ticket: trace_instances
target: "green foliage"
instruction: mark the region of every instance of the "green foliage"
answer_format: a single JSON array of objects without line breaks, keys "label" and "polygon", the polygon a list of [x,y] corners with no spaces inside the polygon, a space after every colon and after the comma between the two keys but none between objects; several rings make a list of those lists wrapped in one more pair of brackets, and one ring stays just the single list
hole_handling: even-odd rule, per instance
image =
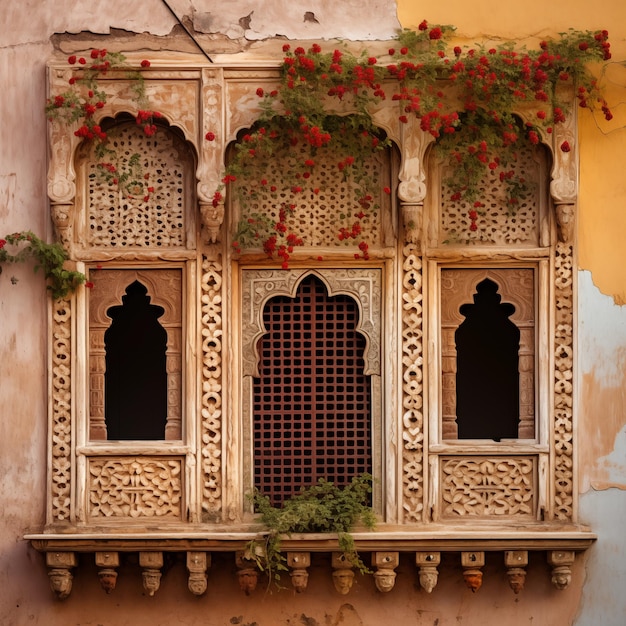
[{"label": "green foliage", "polygon": [[286,571],[285,558],[280,551],[282,537],[297,533],[337,533],[340,549],[345,553],[349,561],[363,574],[369,571],[357,553],[351,531],[359,522],[371,530],[375,524],[375,516],[369,504],[372,490],[372,477],[368,474],[362,474],[353,478],[349,484],[342,488],[336,486],[331,482],[321,479],[316,484],[302,490],[284,502],[281,508],[272,505],[269,498],[256,490],[249,496],[260,516],[260,521],[269,529],[262,541],[255,540],[248,545],[248,554],[251,559],[255,560],[261,571],[266,571],[271,580],[278,583],[281,571]]},{"label": "green foliage", "polygon": [[[65,262],[69,258],[61,243],[54,243],[50,244],[43,241],[30,231],[25,231],[11,234],[0,240],[0,274],[2,270],[1,264],[24,262],[30,259],[35,259],[34,271],[42,270],[48,283],[47,287],[54,299],[62,299],[72,292],[80,285],[85,283],[85,276],[79,272],[64,268]],[[18,248],[15,253],[10,253],[7,248],[7,244]]]}]

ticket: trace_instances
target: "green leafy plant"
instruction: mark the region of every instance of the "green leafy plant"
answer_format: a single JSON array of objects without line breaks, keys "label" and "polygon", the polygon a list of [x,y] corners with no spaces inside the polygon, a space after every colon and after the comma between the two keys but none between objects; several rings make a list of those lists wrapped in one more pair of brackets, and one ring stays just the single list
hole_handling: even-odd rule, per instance
[{"label": "green leafy plant", "polygon": [[[65,269],[65,263],[69,258],[61,243],[46,243],[30,231],[23,231],[4,236],[6,237],[0,240],[0,273],[2,273],[2,264],[24,262],[30,259],[35,259],[34,271],[41,269],[48,283],[47,287],[53,298],[60,299],[65,297],[83,283],[88,287],[92,287],[92,283],[86,282],[86,277],[81,272]],[[7,246],[15,247],[15,253],[10,252]],[[11,280],[14,284],[18,279],[12,278]]]},{"label": "green leafy plant", "polygon": [[260,570],[267,572],[270,580],[278,583],[281,571],[286,571],[285,558],[280,551],[282,538],[297,533],[337,533],[339,546],[353,566],[363,574],[369,571],[357,553],[351,531],[359,522],[371,530],[375,524],[375,517],[369,503],[372,490],[372,477],[368,474],[362,474],[353,478],[349,484],[342,488],[321,478],[315,485],[302,489],[299,493],[284,501],[281,507],[272,506],[270,499],[256,490],[249,496],[262,523],[268,529],[261,539],[255,539],[248,545],[247,556],[255,561]]}]

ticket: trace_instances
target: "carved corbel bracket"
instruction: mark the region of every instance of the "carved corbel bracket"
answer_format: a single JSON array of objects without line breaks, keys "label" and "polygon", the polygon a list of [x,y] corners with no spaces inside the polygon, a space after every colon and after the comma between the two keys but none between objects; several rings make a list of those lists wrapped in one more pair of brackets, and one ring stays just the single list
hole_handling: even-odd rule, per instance
[{"label": "carved corbel bracket", "polygon": [[372,555],[372,565],[377,568],[374,574],[375,582],[377,589],[381,592],[386,593],[392,590],[395,584],[396,576],[395,568],[399,566],[399,552],[374,552]]},{"label": "carved corbel bracket", "polygon": [[119,552],[95,552],[95,565],[99,568],[98,575],[101,587],[108,595],[115,589],[117,580],[118,574],[115,568],[119,567]]},{"label": "carved corbel bracket", "polygon": [[310,565],[311,561],[309,552],[287,552],[287,565],[290,570],[290,574],[292,585],[297,593],[303,592],[307,587],[309,575],[307,569]]},{"label": "carved corbel bracket", "polygon": [[481,569],[485,563],[485,552],[461,552],[461,563],[463,570],[463,574],[467,587],[474,593],[481,587],[483,574]]},{"label": "carved corbel bracket", "polygon": [[219,239],[219,235],[224,218],[225,212],[224,204],[222,203],[215,204],[211,203],[200,202],[200,209],[202,225],[205,232],[205,236],[204,239],[209,243],[216,243]]},{"label": "carved corbel bracket", "polygon": [[191,593],[197,596],[203,595],[207,589],[207,569],[211,564],[211,554],[204,552],[197,552],[187,552],[186,559],[186,563],[189,574],[188,581],[188,588]]},{"label": "carved corbel bracket", "polygon": [[52,591],[58,600],[64,600],[71,594],[73,575],[72,577],[71,569],[77,566],[77,555],[73,552],[48,552],[46,555],[46,563],[49,569],[48,574]]},{"label": "carved corbel bracket", "polygon": [[553,145],[553,155],[554,161],[551,176],[550,192],[555,204],[572,204],[576,201],[578,190],[578,161],[576,135],[576,127],[577,123],[576,114],[577,110],[575,94],[572,86],[558,85],[556,96],[558,101],[570,103],[570,112],[565,122],[555,124],[552,135]]},{"label": "carved corbel bracket", "polygon": [[425,198],[427,190],[426,183],[426,169],[424,163],[425,153],[430,144],[434,142],[434,137],[422,131],[417,118],[410,117],[408,123],[402,125],[402,163],[399,175],[400,184],[398,190],[398,194],[401,201],[408,204],[422,204]]},{"label": "carved corbel bracket", "polygon": [[431,593],[438,581],[438,567],[441,561],[440,552],[418,552],[416,555],[416,564],[419,568],[419,581],[421,586],[427,593]]},{"label": "carved corbel bracket", "polygon": [[332,577],[334,586],[338,593],[346,596],[350,591],[354,582],[354,575],[353,566],[346,554],[342,552],[332,552],[331,565],[333,569]]},{"label": "carved corbel bracket", "polygon": [[566,589],[569,585],[571,581],[572,568],[575,558],[575,551],[561,551],[549,551],[547,554],[547,560],[552,569],[551,583],[558,589],[562,590]]},{"label": "carved corbel bracket", "polygon": [[517,594],[524,588],[526,576],[526,568],[528,564],[528,551],[504,551],[504,562],[507,569],[507,575],[511,589]]},{"label": "carved corbel bracket", "polygon": [[558,231],[559,241],[563,243],[569,243],[573,242],[576,220],[575,209],[575,205],[571,204],[557,204],[555,208]]},{"label": "carved corbel bracket", "polygon": [[160,587],[161,575],[161,569],[163,566],[163,552],[139,552],[139,563],[143,570],[142,574],[143,582],[143,586],[148,595],[152,597]]},{"label": "carved corbel bracket", "polygon": [[246,595],[250,595],[256,588],[258,583],[258,571],[255,560],[249,557],[248,553],[244,551],[237,551],[235,554],[235,560],[238,571],[237,573],[239,585],[241,589]]}]

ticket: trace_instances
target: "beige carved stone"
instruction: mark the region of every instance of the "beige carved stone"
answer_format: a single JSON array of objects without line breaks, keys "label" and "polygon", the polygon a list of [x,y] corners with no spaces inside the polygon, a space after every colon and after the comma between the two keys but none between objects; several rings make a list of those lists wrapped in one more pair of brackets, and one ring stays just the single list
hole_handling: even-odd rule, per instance
[{"label": "beige carved stone", "polygon": [[355,576],[352,565],[345,553],[339,552],[332,552],[331,565],[333,569],[332,576],[334,586],[337,592],[343,595],[347,595],[352,588]]},{"label": "beige carved stone", "polygon": [[399,552],[376,552],[372,554],[372,564],[376,569],[374,576],[376,587],[380,592],[387,593],[393,589],[397,575],[395,569],[399,564]]},{"label": "beige carved stone", "polygon": [[307,588],[309,574],[307,570],[310,566],[311,560],[309,552],[287,552],[287,565],[290,571],[290,576],[293,588],[297,593],[301,593]]},{"label": "beige carved stone", "polygon": [[422,261],[416,244],[408,244],[403,248],[402,271],[402,435],[402,486],[403,490],[402,511],[404,523],[421,522],[423,513],[423,491],[424,425],[423,402],[423,318]]},{"label": "beige carved stone", "polygon": [[419,568],[419,578],[420,586],[428,593],[432,593],[432,592],[438,581],[438,567],[441,561],[440,552],[416,552],[416,564]]},{"label": "beige carved stone", "polygon": [[250,595],[257,588],[259,572],[254,559],[250,558],[250,555],[245,551],[237,551],[235,555],[235,562],[238,569],[237,574],[238,581],[240,588],[246,595]]},{"label": "beige carved stone", "polygon": [[48,552],[46,555],[46,563],[49,569],[48,574],[51,588],[57,599],[64,600],[70,595],[72,588],[72,582],[73,578],[71,569],[77,566],[77,558],[75,552]]},{"label": "beige carved stone", "polygon": [[207,569],[211,564],[211,554],[206,552],[189,551],[186,556],[186,563],[189,574],[188,579],[188,587],[191,593],[197,596],[203,595],[207,589]]},{"label": "beige carved stone", "polygon": [[524,588],[526,577],[526,567],[528,564],[528,551],[519,550],[515,551],[504,551],[504,563],[507,570],[507,577],[511,588],[516,595]]},{"label": "beige carved stone", "polygon": [[139,563],[143,570],[142,575],[144,589],[151,598],[160,588],[161,576],[161,569],[163,566],[163,552],[139,552]]},{"label": "beige carved stone", "polygon": [[563,590],[567,588],[571,582],[572,568],[575,558],[575,553],[572,551],[561,550],[559,551],[549,551],[547,555],[547,559],[552,568],[551,583],[559,590]]}]

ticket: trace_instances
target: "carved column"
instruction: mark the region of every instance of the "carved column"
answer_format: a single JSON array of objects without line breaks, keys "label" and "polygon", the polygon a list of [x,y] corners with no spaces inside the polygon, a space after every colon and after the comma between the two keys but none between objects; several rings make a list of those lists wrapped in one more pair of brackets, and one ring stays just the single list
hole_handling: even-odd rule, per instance
[{"label": "carved column", "polygon": [[485,563],[485,552],[461,552],[461,562],[463,570],[463,575],[467,586],[472,592],[476,592],[481,587],[483,574],[481,570]]},{"label": "carved column", "polygon": [[395,584],[396,574],[395,569],[399,564],[399,552],[376,552],[372,554],[372,565],[377,568],[374,573],[375,583],[378,590],[385,593],[391,591]]},{"label": "carved column", "polygon": [[199,596],[205,593],[207,589],[207,577],[206,573],[207,569],[211,564],[211,554],[204,552],[187,552],[186,564],[189,573],[188,582],[188,589],[195,595]]},{"label": "carved column", "polygon": [[143,570],[142,574],[143,582],[143,586],[148,595],[152,597],[160,587],[161,575],[161,569],[163,566],[163,552],[139,552],[139,563]]},{"label": "carved column", "polygon": [[571,581],[572,567],[574,563],[575,557],[574,551],[548,551],[547,558],[549,564],[552,568],[551,582],[557,589],[562,590],[566,589],[569,585]]},{"label": "carved column", "polygon": [[416,564],[419,568],[419,581],[421,586],[427,593],[431,593],[438,581],[438,570],[437,568],[441,561],[440,552],[418,552],[416,555]]},{"label": "carved column", "polygon": [[71,552],[48,552],[46,555],[46,563],[49,569],[48,574],[52,591],[58,600],[64,600],[71,594],[73,575],[72,577],[71,569],[77,566],[77,557],[75,553]]},{"label": "carved column", "polygon": [[526,576],[526,567],[528,564],[528,551],[504,551],[504,562],[507,569],[507,575],[511,589],[517,594],[524,588]]},{"label": "carved column", "polygon": [[331,563],[333,570],[332,576],[334,585],[337,592],[343,595],[347,595],[351,590],[354,580],[354,573],[352,564],[344,552],[333,552],[332,555]]},{"label": "carved column", "polygon": [[101,587],[108,594],[115,589],[118,574],[115,568],[119,567],[119,552],[95,552],[95,565],[99,568],[98,575]]},{"label": "carved column", "polygon": [[309,575],[307,569],[310,565],[311,560],[309,552],[287,552],[287,565],[290,570],[290,574],[292,585],[297,593],[303,592],[307,587]]}]

